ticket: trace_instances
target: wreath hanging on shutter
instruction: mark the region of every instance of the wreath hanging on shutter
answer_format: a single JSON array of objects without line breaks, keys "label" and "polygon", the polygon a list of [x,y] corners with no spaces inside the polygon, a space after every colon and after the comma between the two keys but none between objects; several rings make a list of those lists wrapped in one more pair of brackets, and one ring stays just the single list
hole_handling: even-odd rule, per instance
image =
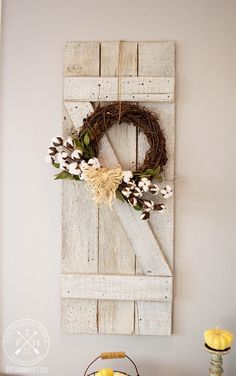
[{"label": "wreath hanging on shutter", "polygon": [[[145,108],[134,104],[123,102],[117,102],[104,106],[98,106],[94,112],[84,119],[83,124],[80,130],[65,139],[59,136],[53,138],[49,147],[46,160],[56,168],[63,170],[55,176],[55,179],[67,179],[83,181],[87,184],[97,205],[106,205],[111,206],[116,198],[125,201],[136,210],[142,211],[140,216],[142,220],[149,220],[151,209],[161,213],[166,209],[162,199],[167,199],[173,195],[172,188],[168,185],[161,187],[154,180],[162,182],[163,178],[164,167],[167,161],[166,144],[165,138],[159,124],[159,120],[156,114]],[[123,123],[135,125],[139,131],[144,133],[150,146],[146,154],[142,165],[135,171],[130,170],[126,171],[122,170],[121,166],[114,166],[110,168],[106,168],[101,166],[98,156],[99,152],[99,142],[108,129],[118,123]],[[155,196],[155,201],[150,198],[150,196]]]}]

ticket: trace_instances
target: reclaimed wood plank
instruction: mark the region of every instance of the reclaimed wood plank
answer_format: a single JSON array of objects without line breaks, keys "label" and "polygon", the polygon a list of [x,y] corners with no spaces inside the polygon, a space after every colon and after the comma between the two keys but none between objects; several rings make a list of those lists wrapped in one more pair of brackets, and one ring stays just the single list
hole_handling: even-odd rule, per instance
[{"label": "reclaimed wood plank", "polygon": [[[139,214],[133,208],[119,200],[115,200],[113,204],[113,209],[117,214],[122,225],[126,230],[126,235],[132,247],[133,251],[136,255],[146,275],[163,276],[171,276],[172,273],[163,253],[154,235],[148,222],[140,220]],[[108,160],[114,165],[120,164],[111,145],[106,137],[104,137],[103,144]]]},{"label": "reclaimed wood plank", "polygon": [[[171,330],[171,302],[157,302],[137,301],[135,308],[135,326],[134,324],[134,320],[125,319],[130,316],[130,307],[126,305],[132,302],[120,300],[118,301],[104,300],[99,300],[99,307],[100,305],[98,320],[99,326],[103,327],[103,331],[100,333],[125,334],[133,334],[134,329],[136,334],[141,334],[145,335],[152,334],[158,334],[163,335],[170,334]],[[63,299],[63,311],[67,311],[64,322],[68,332],[83,332],[80,328],[84,327],[85,332],[96,333],[96,324],[94,324],[95,314],[96,310],[94,310],[92,315],[89,312],[91,311],[88,307],[87,303],[93,303],[96,301],[85,299],[79,300],[74,298],[66,299]],[[171,48],[162,43],[162,48],[152,48],[158,58],[151,58],[152,63],[149,62],[149,68],[145,65],[142,76],[145,76],[153,78],[152,76],[160,76],[168,78],[173,75],[173,71],[170,68],[174,61],[174,57],[171,63],[169,58],[163,58],[163,56],[172,56],[170,52]],[[114,131],[117,127],[114,127],[110,130],[111,134],[104,137],[105,145],[107,141],[111,149],[104,147],[103,149],[104,141],[101,144],[101,157],[107,162],[107,153],[109,154],[112,147],[116,152],[116,154],[120,152],[120,147],[117,135],[125,131],[123,129],[116,134]],[[153,106],[152,100],[161,100],[164,99],[156,96],[148,99],[151,108],[152,106],[156,112],[156,105],[162,106],[167,106],[166,110],[162,107],[163,118],[166,118],[165,124],[171,128],[170,119],[173,114],[173,110],[170,111],[169,103],[174,108],[173,103],[169,102],[165,103],[157,103]],[[109,60],[112,63],[107,63],[107,67],[104,69],[107,71],[106,76],[115,76],[117,73],[118,65],[116,57],[112,56]],[[74,109],[77,104],[77,98],[75,103],[69,99],[66,99],[65,106],[74,124],[76,121],[76,112]],[[106,248],[104,242],[104,257],[101,263],[101,269],[104,270],[109,269],[108,273],[112,272],[112,267],[116,266],[112,261],[112,257],[106,261],[105,254]],[[132,63],[134,66],[135,59],[131,53],[130,55],[130,51],[133,41],[130,46],[126,45],[122,47],[127,55],[125,61],[123,62],[124,70],[130,65],[126,63],[131,58]],[[118,44],[111,44],[115,42],[104,42],[104,57],[107,53],[107,56],[111,55],[112,51],[118,51]],[[66,74],[68,77],[83,75],[79,68],[81,63],[77,66],[74,62]],[[171,252],[168,255],[168,250],[170,249],[167,244],[167,238],[160,242],[161,237],[157,237],[153,236],[154,240],[158,241],[162,249],[162,243],[168,248],[167,255],[168,262],[173,259]],[[142,154],[145,150],[145,140],[139,139],[138,145],[139,161],[142,156]],[[117,217],[117,210],[115,210],[116,219],[122,228],[123,232],[121,230],[121,237],[127,237],[127,233],[129,230],[124,227],[121,223],[119,215]],[[104,99],[101,95],[101,85],[99,88],[97,95],[97,100],[117,100],[117,90],[110,98],[114,99]],[[85,107],[87,106],[92,111],[92,105],[85,102],[85,106],[81,105],[80,120],[81,121],[86,113]],[[145,44],[140,49],[143,61],[148,60],[148,54]],[[112,228],[111,223],[108,219],[107,215],[105,215],[105,224],[104,229],[109,235],[109,230]],[[172,274],[168,265],[165,261],[164,257],[162,254],[164,260],[163,264],[163,268],[159,267],[161,269],[161,273],[165,273],[164,268],[163,270],[165,264],[167,267],[167,273]],[[117,155],[120,162],[126,164],[126,159],[122,150],[121,154]],[[118,254],[118,261],[120,258],[120,267],[127,266],[122,258],[121,254]],[[168,165],[166,170],[167,176],[171,176],[171,166]],[[137,263],[136,273],[144,273]],[[134,96],[132,100],[143,100],[147,101],[147,96],[144,100],[140,95],[138,99]],[[105,56],[104,60],[101,56],[102,65],[103,63],[108,60]],[[162,61],[168,59],[167,67]],[[131,163],[133,166],[136,161],[134,162],[135,158],[133,157]],[[120,320],[120,313],[122,313],[124,320]],[[99,211],[99,218],[102,218],[102,212]],[[122,91],[127,84],[127,80],[125,85],[121,86]],[[73,45],[73,51],[77,50],[74,43]],[[114,132],[115,138],[113,142],[112,132]],[[114,232],[115,237],[112,242],[118,240]],[[150,224],[155,227],[156,223],[156,221]],[[113,87],[118,84],[118,80],[116,80]],[[140,66],[141,56],[137,65]],[[145,272],[148,276],[148,270],[146,267]],[[77,315],[81,310],[82,316]],[[174,94],[170,99],[174,101]],[[99,264],[99,272],[103,272],[100,269],[100,261]],[[129,245],[132,255],[132,248],[130,244]],[[85,75],[90,76],[85,70]],[[76,324],[71,324],[73,319]],[[174,78],[173,80],[173,92],[174,90]],[[151,274],[155,275],[153,271],[151,269]],[[150,44],[149,49],[154,46]],[[138,74],[136,68],[136,74],[134,71],[134,75]],[[134,305],[132,311],[134,316]],[[91,315],[92,321],[88,319]],[[121,74],[130,75],[127,73],[122,73]],[[120,98],[124,100],[125,96],[124,96]],[[118,149],[116,150],[116,144],[118,145]],[[129,269],[126,274],[130,274]],[[120,304],[125,304],[122,308]],[[133,322],[132,329],[130,323]],[[153,231],[157,232],[156,227]],[[125,205],[121,204],[123,209]],[[116,269],[114,273],[118,274]],[[136,63],[137,63],[137,54],[136,56]],[[84,115],[82,109],[84,107]],[[134,127],[130,127],[130,129],[134,129]],[[129,141],[131,137],[127,137]],[[73,312],[77,313],[73,316]],[[116,157],[112,160],[117,160]],[[106,320],[107,316],[110,319]],[[67,128],[68,124],[64,126]],[[111,162],[112,158],[108,160]],[[141,219],[135,218],[139,221]],[[87,60],[82,58],[83,61]],[[140,90],[138,92],[142,94]],[[134,273],[134,269],[131,273]],[[92,322],[92,326],[89,324]],[[171,222],[171,216],[170,219],[170,224]],[[172,268],[171,261],[170,264]]]},{"label": "reclaimed wood plank", "polygon": [[175,45],[173,41],[150,41],[146,42],[139,42],[139,76],[166,76],[175,77]]},{"label": "reclaimed wood plank", "polygon": [[[126,233],[127,229],[123,227],[115,211],[105,207],[99,209],[99,273],[128,274],[135,274],[135,255]],[[109,167],[118,163],[116,158],[110,158],[110,154],[107,146],[112,147],[116,151],[119,162],[124,170],[135,166],[136,156],[136,129],[126,124],[120,125],[114,125],[106,134],[101,141],[99,157],[103,166]],[[137,42],[101,42],[101,76],[115,76],[119,74],[129,76],[137,76]],[[99,302],[99,332],[106,334],[133,334],[134,328],[134,301],[108,301],[104,300]],[[122,52],[119,60],[119,48]],[[121,65],[118,70],[118,60]]]},{"label": "reclaimed wood plank", "polygon": [[113,275],[91,274],[67,274],[61,276],[61,290],[63,298],[96,299],[109,300],[121,300],[161,301],[165,302],[170,301],[172,294],[172,277],[156,277],[148,276]]},{"label": "reclaimed wood plank", "polygon": [[99,76],[99,55],[100,43],[95,41],[91,42],[66,42],[64,50],[64,77],[70,77]]},{"label": "reclaimed wood plank", "polygon": [[[175,152],[174,144],[175,134],[174,130],[175,116],[175,108],[174,104],[152,103],[148,104],[144,102],[145,107],[157,113],[160,119],[160,123],[166,139],[167,152],[168,156],[168,161],[165,167],[164,180],[164,184],[159,184],[160,188],[165,184],[169,184],[174,188],[174,156]],[[170,198],[167,200],[163,200],[166,206],[166,211],[162,213],[153,213],[149,222],[154,234],[158,241],[167,261],[172,271],[173,269],[173,254],[174,232],[174,198]],[[138,152],[139,156],[139,162],[142,163],[145,154],[148,148],[148,144],[146,138],[142,133],[139,136]]]},{"label": "reclaimed wood plank", "polygon": [[[120,77],[120,99],[123,101],[141,101],[154,102],[152,101],[169,102],[174,101],[174,88],[175,82],[174,77],[148,77]],[[102,101],[113,101],[118,100],[118,77],[64,77],[64,101],[89,101],[93,102]]]},{"label": "reclaimed wood plank", "polygon": [[[136,311],[135,330],[135,334],[150,335],[170,335],[172,326],[171,322],[172,322],[172,302],[156,302],[138,301],[135,307]],[[153,314],[154,311],[157,314]]]},{"label": "reclaimed wood plank", "polygon": [[92,299],[91,300],[87,299],[82,299],[84,300],[79,299],[63,298],[62,301],[62,316],[63,314],[62,328],[64,332],[71,334],[77,333],[84,334],[90,333],[91,334],[97,334],[97,305],[95,304],[96,300]]},{"label": "reclaimed wood plank", "polygon": [[[175,49],[174,42],[139,42],[139,70],[138,74],[141,76],[159,76],[166,77],[175,76]],[[170,335],[172,328],[171,324],[172,312],[172,304],[160,302],[135,302],[135,333],[145,335]],[[150,221],[150,225],[159,244],[164,253],[170,267],[173,271],[173,252],[174,200],[170,199],[166,201],[167,210],[164,215],[158,215],[158,213],[153,213]],[[174,103],[145,103],[140,104],[151,109],[159,115],[161,126],[165,135],[167,143],[168,162],[165,168],[165,178],[173,183],[174,175],[174,138],[175,108]],[[141,164],[148,147],[146,137],[141,133],[138,138],[138,163]],[[142,270],[137,262],[136,273],[142,274]]]},{"label": "reclaimed wood plank", "polygon": [[71,101],[73,102],[64,102],[65,107],[69,115],[72,122],[77,129],[80,127],[83,121],[83,119],[87,117],[90,113],[94,111],[93,107],[91,103],[92,102],[75,102]]},{"label": "reclaimed wood plank", "polygon": [[[64,273],[74,272],[81,273],[93,273],[97,272],[98,266],[98,209],[91,199],[90,194],[84,185],[77,182],[68,181],[64,181],[62,191],[63,191],[62,208],[62,268]],[[65,47],[64,64],[64,76],[84,76],[99,75],[99,43],[95,42],[84,42],[80,43],[67,43]],[[62,327],[65,332],[84,333],[97,333],[97,300],[80,301],[76,299],[69,302],[65,300],[62,305]],[[73,115],[70,122],[75,121],[76,115],[79,116],[73,125],[78,128],[81,124],[80,122],[82,117],[77,104],[77,110],[75,103]],[[71,113],[69,104],[66,109]]]}]

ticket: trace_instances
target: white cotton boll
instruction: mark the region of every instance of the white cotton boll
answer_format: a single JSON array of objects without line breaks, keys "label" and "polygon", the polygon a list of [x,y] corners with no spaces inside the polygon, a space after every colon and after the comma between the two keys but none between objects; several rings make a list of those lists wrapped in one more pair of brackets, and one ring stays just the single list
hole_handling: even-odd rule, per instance
[{"label": "white cotton boll", "polygon": [[146,209],[147,210],[144,210],[140,216],[141,219],[144,220],[148,220],[150,217],[150,210]]},{"label": "white cotton boll", "polygon": [[73,141],[72,137],[69,137],[65,140],[64,145],[64,146],[70,149],[73,149]]},{"label": "white cotton boll", "polygon": [[168,185],[166,185],[163,189],[162,188],[160,192],[163,196],[163,198],[167,198],[166,199],[171,197],[173,196],[173,192],[172,188]]},{"label": "white cotton boll", "polygon": [[68,170],[70,174],[75,175],[80,175],[81,173],[81,171],[77,162],[74,162],[70,164]]},{"label": "white cotton boll", "polygon": [[164,212],[166,210],[166,206],[163,204],[155,204],[154,209],[160,213]]},{"label": "white cotton boll", "polygon": [[69,155],[67,152],[63,151],[58,153],[56,158],[56,162],[60,164],[60,168],[67,169],[69,163],[67,159]]},{"label": "white cotton boll", "polygon": [[59,152],[57,155],[57,159],[58,163],[64,163],[64,159],[62,153],[63,152]]},{"label": "white cotton boll", "polygon": [[135,189],[136,187],[136,185],[134,181],[129,181],[131,182],[126,183],[128,188],[131,190]]},{"label": "white cotton boll", "polygon": [[61,153],[61,157],[63,160],[67,160],[66,159],[69,155],[67,152],[63,151]]},{"label": "white cotton boll", "polygon": [[151,194],[156,195],[158,194],[159,190],[159,189],[158,185],[154,184],[153,184],[149,186],[149,190]]},{"label": "white cotton boll", "polygon": [[48,154],[45,158],[45,160],[46,162],[52,164],[50,163],[54,163],[54,159],[50,156]]},{"label": "white cotton boll", "polygon": [[82,154],[81,150],[77,149],[73,151],[71,155],[71,158],[75,160],[80,160],[82,155]]},{"label": "white cotton boll", "polygon": [[94,158],[90,158],[87,163],[88,163],[89,166],[91,166],[95,163]]},{"label": "white cotton boll", "polygon": [[81,173],[80,178],[80,180],[86,180],[86,177],[84,173]]},{"label": "white cotton boll", "polygon": [[63,140],[61,136],[57,136],[51,139],[51,143],[52,145],[57,147],[62,145],[63,144]]},{"label": "white cotton boll", "polygon": [[99,162],[97,164],[93,165],[93,168],[96,169],[96,170],[101,168],[101,166]]},{"label": "white cotton boll", "polygon": [[92,158],[88,161],[88,165],[90,160],[91,161],[93,165],[94,164],[100,163],[99,162],[98,158],[94,157]]},{"label": "white cotton boll", "polygon": [[79,165],[79,166],[81,170],[81,171],[85,171],[89,166],[87,162],[84,161],[86,160],[82,160]]},{"label": "white cotton boll", "polygon": [[47,154],[51,156],[55,156],[58,152],[57,148],[53,146],[52,146],[48,148],[47,153]]},{"label": "white cotton boll", "polygon": [[123,171],[123,180],[125,183],[129,183],[133,176],[133,175],[132,171],[126,170],[128,171]]},{"label": "white cotton boll", "polygon": [[141,188],[144,192],[148,192],[149,190],[150,184],[151,186],[151,182],[150,180],[146,178],[142,178],[138,183],[139,188]]},{"label": "white cotton boll", "polygon": [[128,201],[131,206],[136,206],[137,204],[137,200],[134,196],[130,196],[132,197],[128,198]]},{"label": "white cotton boll", "polygon": [[142,197],[142,192],[140,188],[138,187],[136,187],[132,192],[135,197],[140,197],[138,198]]},{"label": "white cotton boll", "polygon": [[143,186],[143,191],[146,192],[150,191],[149,190],[149,187],[146,185]]},{"label": "white cotton boll", "polygon": [[132,193],[129,188],[125,187],[121,192],[123,196],[127,197],[128,199]]},{"label": "white cotton boll", "polygon": [[67,163],[64,161],[63,160],[60,164],[60,168],[66,170],[68,170],[68,165],[69,167],[68,163]]},{"label": "white cotton boll", "polygon": [[91,157],[88,161],[88,164],[89,166],[94,168],[95,169],[99,169],[101,166],[99,161],[98,158],[94,157],[92,159]]},{"label": "white cotton boll", "polygon": [[148,209],[154,209],[154,203],[155,205],[154,201],[145,200],[144,203],[145,208]]}]

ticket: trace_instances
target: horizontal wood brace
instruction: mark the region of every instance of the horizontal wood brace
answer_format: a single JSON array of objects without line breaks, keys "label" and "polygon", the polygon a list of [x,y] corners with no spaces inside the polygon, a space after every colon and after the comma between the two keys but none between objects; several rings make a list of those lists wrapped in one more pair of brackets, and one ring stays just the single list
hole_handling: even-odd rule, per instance
[{"label": "horizontal wood brace", "polygon": [[144,101],[149,102],[153,101],[168,102],[174,101],[174,95],[175,77],[121,77],[119,82],[119,77],[64,77],[64,101],[88,101],[92,102],[103,101],[115,101],[119,99],[123,101]]},{"label": "horizontal wood brace", "polygon": [[61,275],[61,294],[62,298],[96,299],[107,300],[125,300],[148,301],[155,301],[170,302],[172,297],[172,277],[164,277],[132,275],[112,275],[90,274],[85,274],[81,275],[77,274]]}]

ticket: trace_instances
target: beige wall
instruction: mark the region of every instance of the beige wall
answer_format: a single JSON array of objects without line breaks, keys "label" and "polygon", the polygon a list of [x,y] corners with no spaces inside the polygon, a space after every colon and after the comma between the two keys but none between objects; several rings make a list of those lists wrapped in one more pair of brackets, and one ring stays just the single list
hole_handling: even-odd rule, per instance
[{"label": "beige wall", "polygon": [[[12,321],[22,318],[33,318],[45,324],[51,335],[51,349],[47,359],[41,364],[49,367],[49,376],[75,376],[80,374],[89,361],[101,351],[124,350],[137,360],[141,375],[160,376],[194,376],[207,374],[208,356],[203,349],[202,333],[206,328],[217,325],[236,331],[236,302],[235,295],[236,273],[236,215],[235,194],[236,186],[235,159],[236,155],[235,106],[235,30],[236,2],[232,0],[142,0],[5,0],[3,5],[3,33],[1,79],[1,160],[1,306],[0,323],[2,332]],[[60,184],[52,180],[53,171],[44,164],[44,154],[51,136],[60,132],[62,105],[62,53],[64,42],[69,40],[177,40],[177,102],[176,169],[179,176],[176,182],[176,225],[174,335],[170,337],[80,336],[62,335],[60,327],[59,275],[60,271],[60,211],[61,207]],[[234,376],[236,368],[236,343],[234,350],[225,360],[226,376]],[[5,365],[11,365],[1,354],[0,370],[5,371]],[[118,367],[123,368],[123,362]]]}]

